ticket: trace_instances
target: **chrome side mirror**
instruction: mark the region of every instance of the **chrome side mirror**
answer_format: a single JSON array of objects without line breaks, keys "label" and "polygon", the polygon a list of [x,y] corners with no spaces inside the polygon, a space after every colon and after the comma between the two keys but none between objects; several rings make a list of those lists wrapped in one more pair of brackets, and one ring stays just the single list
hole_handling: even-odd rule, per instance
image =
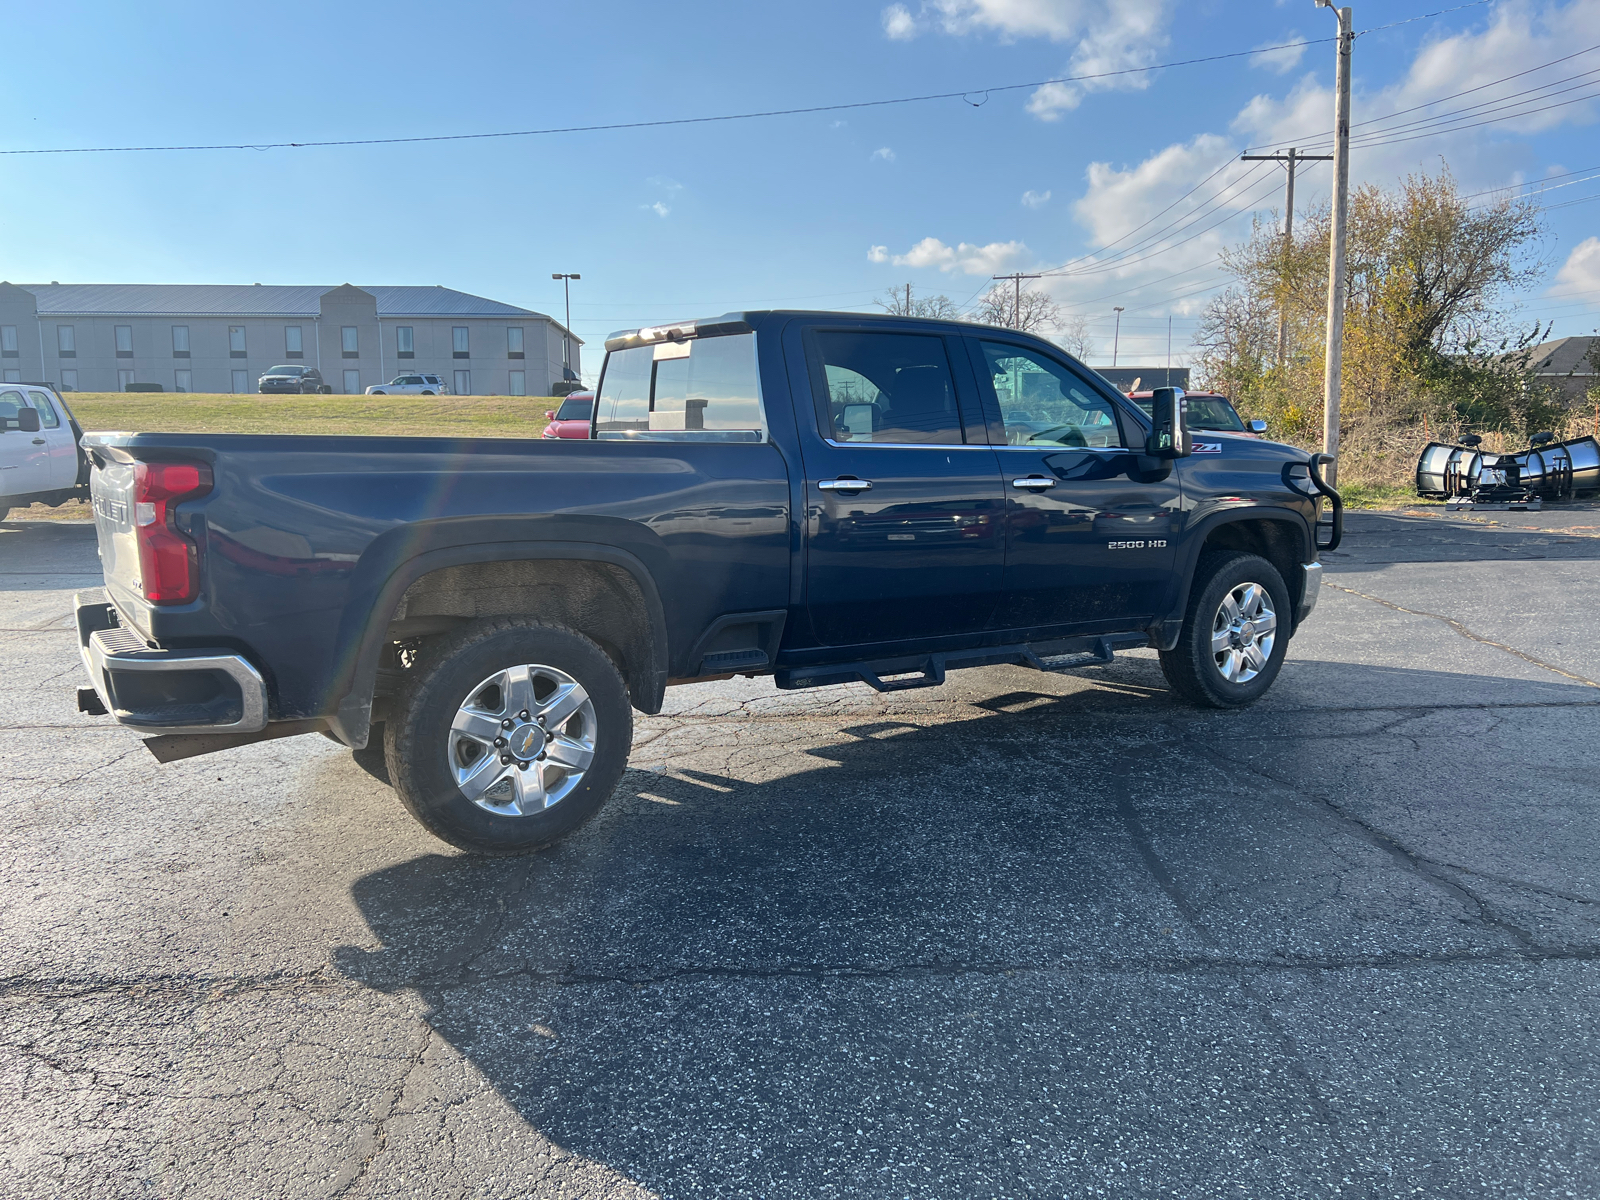
[{"label": "chrome side mirror", "polygon": [[1184,389],[1166,387],[1155,389],[1152,394],[1151,409],[1152,430],[1147,441],[1146,455],[1161,459],[1172,459],[1190,456],[1192,449],[1192,442],[1187,421],[1187,404]]},{"label": "chrome side mirror", "polygon": [[1261,435],[1267,433],[1268,425],[1266,421],[1258,418],[1259,419],[1251,419],[1248,423],[1248,431],[1257,435]]}]

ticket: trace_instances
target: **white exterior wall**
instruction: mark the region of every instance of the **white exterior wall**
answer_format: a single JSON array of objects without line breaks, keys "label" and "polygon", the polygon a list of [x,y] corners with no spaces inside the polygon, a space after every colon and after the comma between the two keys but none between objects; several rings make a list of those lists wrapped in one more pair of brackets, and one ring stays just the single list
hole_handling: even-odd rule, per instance
[{"label": "white exterior wall", "polygon": [[[160,383],[167,392],[175,390],[176,370],[190,370],[193,392],[231,392],[233,370],[245,370],[248,390],[254,392],[258,377],[273,366],[289,362],[318,367],[336,393],[343,391],[343,370],[358,369],[363,389],[411,370],[439,374],[451,388],[456,369],[470,370],[473,395],[509,395],[509,371],[524,370],[528,395],[550,395],[549,386],[562,378],[562,333],[554,323],[539,317],[384,317],[378,320],[370,296],[355,289],[326,297],[322,316],[138,316],[50,314],[35,318],[19,289],[13,289],[15,303],[1,304],[0,323],[17,325],[20,357],[3,365],[22,371],[23,377],[61,384],[61,370],[76,370],[78,391],[117,392],[119,370],[132,369],[136,383]],[[64,360],[57,352],[56,325],[72,325],[77,356]],[[358,328],[359,358],[342,358],[341,329],[346,324]],[[303,358],[287,358],[284,328],[297,324],[302,330]],[[188,326],[190,352],[187,360],[173,357],[172,327]],[[470,358],[454,359],[452,330],[457,325],[469,328]],[[507,329],[516,325],[524,329],[524,360],[509,359]],[[133,357],[116,357],[115,326],[132,327]],[[415,358],[397,358],[397,327],[412,327]],[[242,325],[246,332],[246,357],[231,357],[228,330]],[[580,347],[573,339],[573,370],[580,370]],[[43,365],[38,351],[43,337]]]}]

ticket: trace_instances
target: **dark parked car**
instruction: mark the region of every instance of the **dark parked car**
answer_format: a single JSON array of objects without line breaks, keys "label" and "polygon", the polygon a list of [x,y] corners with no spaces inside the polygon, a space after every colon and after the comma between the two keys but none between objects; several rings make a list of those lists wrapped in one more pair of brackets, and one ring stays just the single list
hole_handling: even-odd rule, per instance
[{"label": "dark parked car", "polygon": [[299,365],[282,365],[273,367],[258,379],[258,393],[332,393],[332,387],[326,384],[317,368]]},{"label": "dark parked car", "polygon": [[[629,758],[633,710],[659,713],[667,685],[770,673],[779,689],[860,681],[882,691],[942,684],[949,669],[1005,662],[1051,671],[1109,661],[1118,647],[1153,647],[1175,695],[1198,706],[1242,707],[1265,693],[1320,592],[1319,550],[1338,544],[1339,500],[1317,474],[1324,457],[1242,436],[1190,441],[1181,391],[1158,391],[1150,416],[1053,344],[1017,331],[880,315],[761,311],[636,330],[612,336],[595,400],[594,438],[547,445],[539,439],[96,433],[85,435],[106,593],[78,600],[78,635],[91,682],[78,703],[142,730],[163,762],[270,738],[320,732],[352,748],[430,832],[468,851],[502,854],[534,851],[574,831],[607,801]],[[1333,500],[1332,522],[1319,519],[1320,496]]]}]

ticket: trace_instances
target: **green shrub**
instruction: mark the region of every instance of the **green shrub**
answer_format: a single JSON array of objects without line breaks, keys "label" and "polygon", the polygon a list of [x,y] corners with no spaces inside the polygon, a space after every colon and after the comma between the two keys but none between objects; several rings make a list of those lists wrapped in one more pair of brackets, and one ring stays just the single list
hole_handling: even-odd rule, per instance
[{"label": "green shrub", "polygon": [[124,390],[130,393],[136,392],[141,393],[159,393],[164,392],[164,385],[159,383],[135,382],[127,385]]}]

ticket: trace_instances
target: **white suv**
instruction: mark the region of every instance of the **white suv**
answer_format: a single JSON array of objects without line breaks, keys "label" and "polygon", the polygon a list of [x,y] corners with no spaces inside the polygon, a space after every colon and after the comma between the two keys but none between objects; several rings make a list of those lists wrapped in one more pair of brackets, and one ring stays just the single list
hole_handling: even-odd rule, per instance
[{"label": "white suv", "polygon": [[367,395],[401,394],[448,395],[449,391],[438,374],[415,373],[400,375],[387,384],[369,386],[366,390]]},{"label": "white suv", "polygon": [[23,384],[0,384],[0,520],[12,509],[36,502],[57,506],[74,497],[87,495],[79,480],[86,477],[78,444],[81,431],[58,393],[49,385]]}]

